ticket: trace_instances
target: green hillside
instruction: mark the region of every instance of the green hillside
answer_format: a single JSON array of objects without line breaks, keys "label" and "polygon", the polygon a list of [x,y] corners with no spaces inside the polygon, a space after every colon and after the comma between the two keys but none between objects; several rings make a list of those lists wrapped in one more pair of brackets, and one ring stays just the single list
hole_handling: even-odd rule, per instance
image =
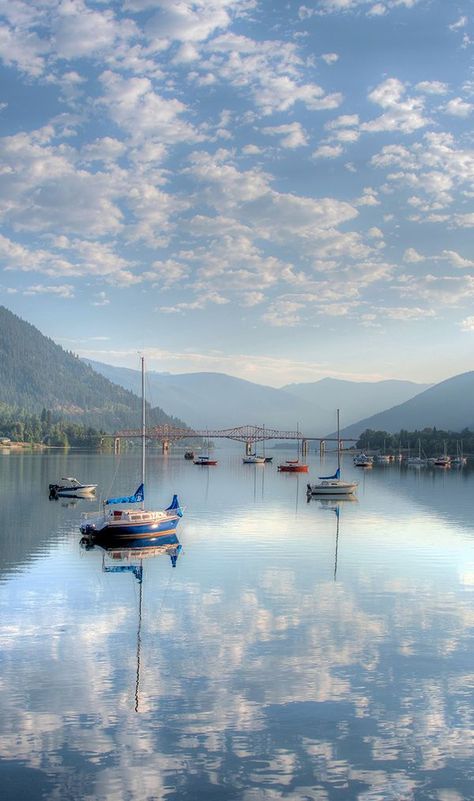
[{"label": "green hillside", "polygon": [[[54,414],[72,422],[111,432],[121,428],[139,428],[141,416],[141,400],[134,394],[113,383],[98,373],[72,353],[66,351],[30,324],[22,320],[4,307],[0,306],[0,404],[39,415],[43,409],[50,409]],[[148,425],[165,423],[185,426],[181,420],[168,416],[160,407],[148,410]]]}]

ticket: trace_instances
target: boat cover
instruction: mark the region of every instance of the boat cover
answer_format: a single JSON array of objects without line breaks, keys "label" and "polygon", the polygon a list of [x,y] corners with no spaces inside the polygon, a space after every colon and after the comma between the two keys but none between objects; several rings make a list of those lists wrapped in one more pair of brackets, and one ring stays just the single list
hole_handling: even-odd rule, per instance
[{"label": "boat cover", "polygon": [[331,476],[327,476],[323,477],[319,476],[319,479],[322,480],[330,480],[339,479],[340,477],[340,469],[338,468],[335,473],[335,474]]},{"label": "boat cover", "polygon": [[142,483],[137,489],[134,495],[130,496],[126,496],[107,499],[104,503],[108,505],[112,504],[125,503],[135,503],[144,501],[144,484]]}]

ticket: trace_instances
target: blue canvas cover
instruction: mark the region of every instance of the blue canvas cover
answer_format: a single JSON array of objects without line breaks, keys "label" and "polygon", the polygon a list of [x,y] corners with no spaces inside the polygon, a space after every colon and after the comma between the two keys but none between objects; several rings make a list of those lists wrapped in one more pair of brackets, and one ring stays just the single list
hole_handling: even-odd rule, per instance
[{"label": "blue canvas cover", "polygon": [[107,499],[104,503],[108,505],[112,504],[125,503],[135,503],[144,501],[144,484],[142,483],[137,489],[134,495],[130,496],[126,496]]},{"label": "blue canvas cover", "polygon": [[330,480],[339,479],[340,477],[340,469],[338,468],[335,473],[335,474],[331,476],[327,476],[323,477],[319,476],[319,479],[322,480]]}]

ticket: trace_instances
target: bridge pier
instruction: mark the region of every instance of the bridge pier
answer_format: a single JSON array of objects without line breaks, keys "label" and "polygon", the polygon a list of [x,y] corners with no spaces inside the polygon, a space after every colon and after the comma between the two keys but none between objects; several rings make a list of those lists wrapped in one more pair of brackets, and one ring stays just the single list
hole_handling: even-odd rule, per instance
[{"label": "bridge pier", "polygon": [[114,437],[114,454],[118,455],[119,454],[120,454],[121,447],[121,443],[120,438],[116,437],[115,439]]},{"label": "bridge pier", "polygon": [[251,440],[247,440],[245,443],[245,455],[248,456],[253,452],[252,447],[252,442]]},{"label": "bridge pier", "polygon": [[320,453],[320,457],[322,457],[325,455],[326,449],[326,441],[322,439],[320,441],[320,445],[319,449]]},{"label": "bridge pier", "polygon": [[162,453],[163,455],[167,455],[169,452],[169,446],[170,444],[168,440],[163,440],[162,443]]},{"label": "bridge pier", "polygon": [[306,457],[308,453],[308,441],[305,439],[303,439],[301,445],[301,453],[302,457]]}]

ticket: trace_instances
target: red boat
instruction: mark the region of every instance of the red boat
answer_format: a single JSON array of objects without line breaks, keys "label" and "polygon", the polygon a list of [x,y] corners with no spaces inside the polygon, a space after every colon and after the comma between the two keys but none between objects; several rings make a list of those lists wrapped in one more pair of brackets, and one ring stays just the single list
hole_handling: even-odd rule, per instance
[{"label": "red boat", "polygon": [[195,465],[208,466],[214,466],[218,464],[217,460],[211,460],[210,457],[206,456],[199,456],[194,462]]},{"label": "red boat", "polygon": [[287,460],[284,464],[278,465],[278,471],[283,472],[308,472],[308,465],[300,463],[298,460]]}]

